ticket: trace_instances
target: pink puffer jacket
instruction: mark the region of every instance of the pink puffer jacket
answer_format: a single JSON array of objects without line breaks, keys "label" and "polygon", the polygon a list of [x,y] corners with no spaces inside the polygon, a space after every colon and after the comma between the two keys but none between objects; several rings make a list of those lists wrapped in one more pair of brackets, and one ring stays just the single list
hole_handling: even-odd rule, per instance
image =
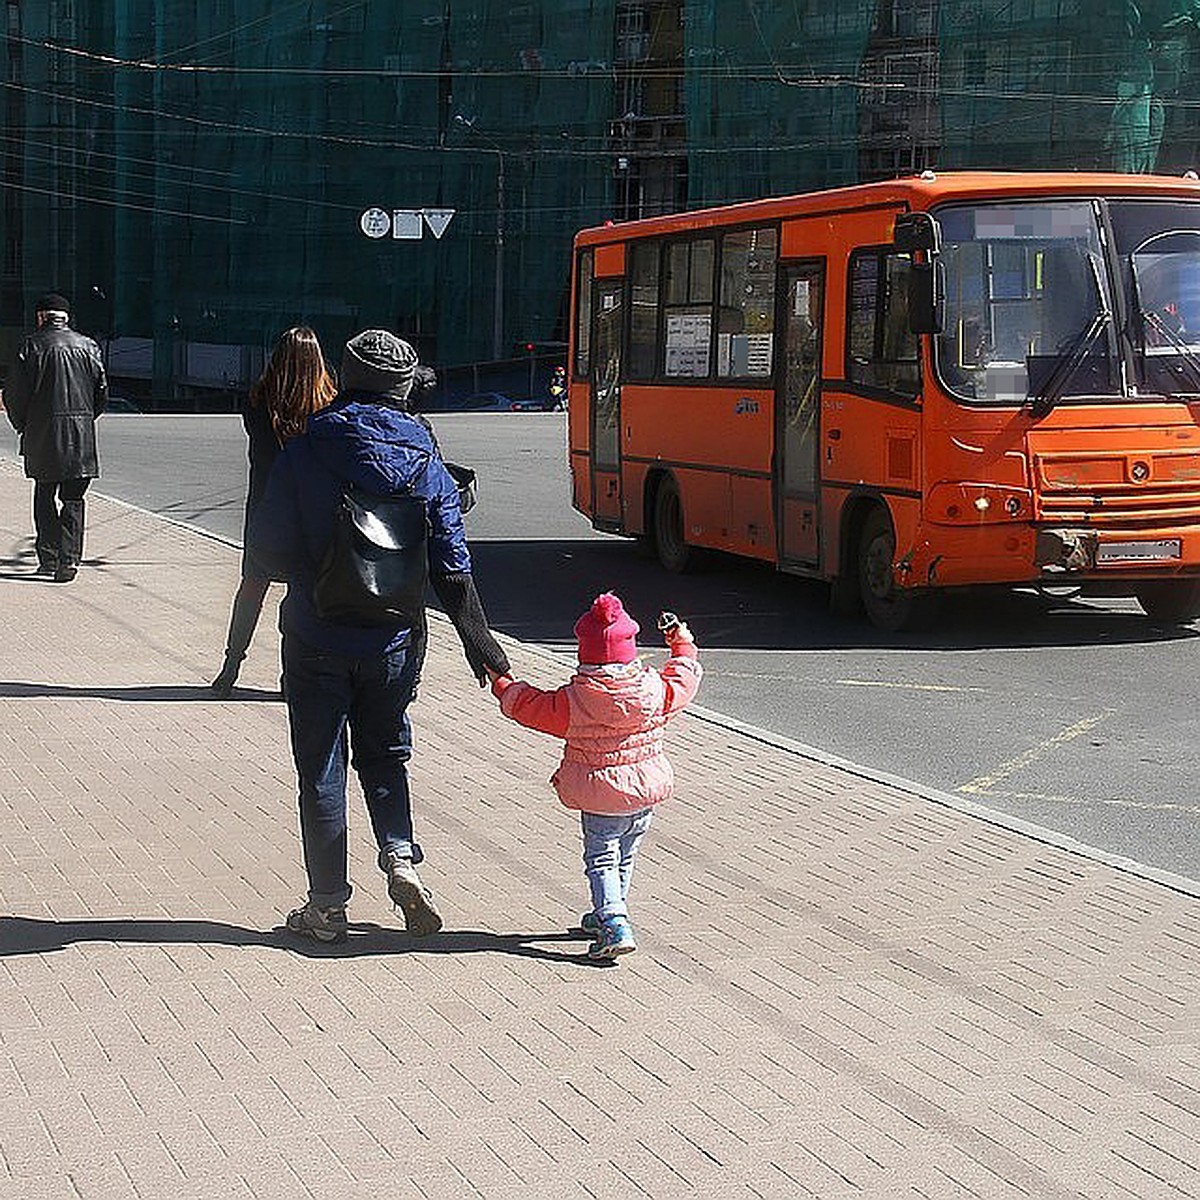
[{"label": "pink puffer jacket", "polygon": [[492,684],[503,712],[525,726],[566,738],[563,760],[551,780],[563,804],[568,808],[601,814],[623,814],[656,804],[672,795],[673,771],[663,749],[663,729],[668,717],[682,709],[696,695],[702,672],[691,641],[671,644],[671,656],[660,671],[637,663],[580,668],[569,683],[552,692],[504,676]]}]

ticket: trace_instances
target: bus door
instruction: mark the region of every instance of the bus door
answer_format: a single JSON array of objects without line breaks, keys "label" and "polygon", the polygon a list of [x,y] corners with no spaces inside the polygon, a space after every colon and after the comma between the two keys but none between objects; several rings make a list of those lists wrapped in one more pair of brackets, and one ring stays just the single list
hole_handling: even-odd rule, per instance
[{"label": "bus door", "polygon": [[820,552],[817,521],[818,443],[821,394],[825,267],[823,260],[781,266],[778,294],[782,308],[776,328],[783,332],[783,347],[777,379],[775,445],[776,524],[778,532],[780,564],[817,565]]},{"label": "bus door", "polygon": [[591,430],[593,519],[595,523],[620,528],[622,519],[620,469],[620,386],[624,323],[624,279],[601,279],[596,282],[593,300],[592,370],[590,382],[592,426]]}]

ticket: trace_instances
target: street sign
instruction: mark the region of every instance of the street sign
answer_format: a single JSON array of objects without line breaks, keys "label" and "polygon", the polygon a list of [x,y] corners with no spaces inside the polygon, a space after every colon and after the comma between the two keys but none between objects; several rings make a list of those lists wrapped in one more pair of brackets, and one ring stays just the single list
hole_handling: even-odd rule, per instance
[{"label": "street sign", "polygon": [[377,207],[372,207],[364,211],[360,218],[360,228],[365,235],[374,239],[385,237],[390,229],[390,219],[386,211]]},{"label": "street sign", "polygon": [[370,207],[360,215],[360,228],[365,235],[373,239],[382,239],[390,233],[393,240],[420,240],[426,227],[436,240],[441,239],[457,210],[444,208],[428,209],[393,209],[391,214],[379,207]]},{"label": "street sign", "polygon": [[421,210],[411,210],[395,209],[392,214],[392,238],[400,240],[420,240],[423,232]]},{"label": "street sign", "polygon": [[422,212],[425,222],[435,239],[440,239],[453,218],[456,210],[452,209],[424,209]]}]

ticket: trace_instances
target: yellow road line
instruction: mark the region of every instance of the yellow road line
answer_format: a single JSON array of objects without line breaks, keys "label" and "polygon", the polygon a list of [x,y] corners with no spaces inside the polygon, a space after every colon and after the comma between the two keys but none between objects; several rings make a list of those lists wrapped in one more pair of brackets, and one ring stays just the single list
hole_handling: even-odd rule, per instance
[{"label": "yellow road line", "polygon": [[959,693],[982,693],[989,690],[981,687],[966,687],[949,685],[920,684],[883,681],[844,679],[839,679],[834,681],[839,685],[851,687],[868,687],[916,691]]},{"label": "yellow road line", "polygon": [[1101,714],[1083,719],[1066,728],[1042,744],[1031,748],[1021,755],[988,774],[979,776],[956,789],[961,793],[974,794],[986,792],[996,784],[1020,770],[1049,755],[1054,749],[1087,733],[1112,715],[1113,710],[1108,710]]}]

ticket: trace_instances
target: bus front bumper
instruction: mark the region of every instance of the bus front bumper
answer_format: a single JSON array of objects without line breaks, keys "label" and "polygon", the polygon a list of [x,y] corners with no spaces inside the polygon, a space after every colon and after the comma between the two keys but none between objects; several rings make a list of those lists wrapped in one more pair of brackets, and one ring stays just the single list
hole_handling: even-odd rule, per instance
[{"label": "bus front bumper", "polygon": [[1039,528],[1011,525],[951,531],[943,527],[925,527],[910,546],[896,557],[895,574],[897,585],[904,588],[950,587],[990,583],[1014,585],[1084,579],[1190,576],[1200,575],[1200,528],[1160,528],[1153,531],[1067,527]]}]

